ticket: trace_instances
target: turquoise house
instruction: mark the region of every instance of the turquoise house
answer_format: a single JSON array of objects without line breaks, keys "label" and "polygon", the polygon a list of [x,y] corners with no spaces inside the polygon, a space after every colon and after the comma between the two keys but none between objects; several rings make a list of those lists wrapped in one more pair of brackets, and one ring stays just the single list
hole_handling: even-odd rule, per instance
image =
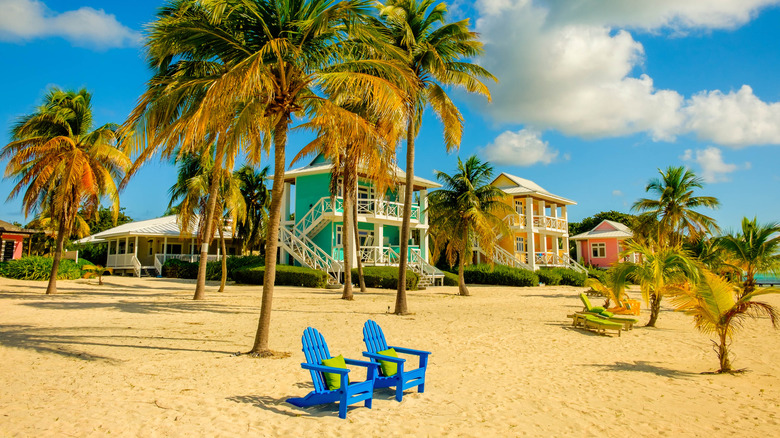
[{"label": "turquoise house", "polygon": [[[343,198],[341,192],[332,197],[329,189],[331,177],[332,163],[320,155],[315,158],[309,165],[285,172],[284,193],[279,241],[280,249],[280,263],[295,264],[329,272],[331,283],[337,284],[342,282],[344,245],[349,244],[353,255],[352,266],[356,266],[357,256],[367,266],[397,266],[400,260],[400,231],[402,222],[405,173],[396,166],[396,178],[398,185],[382,193],[377,193],[372,182],[359,174],[357,201],[358,224],[360,249],[358,254],[355,242],[342,242],[343,212]],[[409,268],[421,275],[421,285],[432,285],[443,278],[443,273],[429,263],[428,221],[425,211],[429,189],[441,187],[437,183],[418,177],[414,177],[414,200],[411,217],[411,232],[409,238],[409,249],[406,255]]]}]

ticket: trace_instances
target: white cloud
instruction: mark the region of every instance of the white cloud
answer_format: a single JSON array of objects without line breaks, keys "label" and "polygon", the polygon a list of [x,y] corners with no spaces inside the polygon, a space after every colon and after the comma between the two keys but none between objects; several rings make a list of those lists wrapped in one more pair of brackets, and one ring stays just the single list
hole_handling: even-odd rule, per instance
[{"label": "white cloud", "polygon": [[751,87],[744,85],[737,91],[726,94],[719,91],[702,92],[693,96],[684,111],[687,115],[687,129],[696,133],[699,138],[712,141],[725,146],[738,147],[749,145],[778,143],[780,136],[780,103],[765,103],[753,94]]},{"label": "white cloud", "polygon": [[612,193],[613,196],[617,197],[621,197],[625,194],[620,190],[613,190]]},{"label": "white cloud", "polygon": [[85,46],[100,49],[115,47],[124,47],[139,46],[141,39],[140,33],[121,24],[113,14],[108,14],[104,11],[86,7],[60,13],[50,10],[43,2],[35,0],[0,0],[0,8],[3,12],[0,16],[0,40],[9,41],[20,41],[55,36],[61,37],[78,46]]},{"label": "white cloud", "polygon": [[539,133],[529,130],[523,129],[516,132],[506,131],[496,137],[494,141],[485,147],[482,152],[483,152],[487,160],[504,165],[530,166],[538,163],[545,164],[549,164],[556,160],[559,152],[550,148],[548,142],[542,141],[539,137]]},{"label": "white cloud", "polygon": [[711,146],[705,149],[694,151],[688,148],[680,158],[685,161],[692,161],[697,163],[701,168],[701,173],[700,175],[705,182],[712,183],[730,181],[728,174],[735,172],[741,168],[750,169],[750,163],[746,163],[742,166],[724,162],[721,150]]},{"label": "white cloud", "polygon": [[680,32],[690,28],[729,28],[746,22],[762,7],[780,0],[690,0],[685,2],[662,0],[650,2],[635,0],[550,0],[546,1],[516,0],[480,0],[477,5],[481,15],[476,25],[485,43],[486,53],[481,63],[499,79],[499,83],[491,86],[493,102],[484,109],[496,122],[528,125],[540,130],[550,129],[585,138],[604,138],[646,133],[656,140],[673,141],[676,136],[689,132],[718,144],[737,147],[752,144],[780,144],[780,104],[762,102],[748,86],[736,93],[702,92],[687,99],[675,90],[655,88],[651,76],[635,73],[645,62],[644,48],[629,32],[618,26],[648,29],[673,28]]}]

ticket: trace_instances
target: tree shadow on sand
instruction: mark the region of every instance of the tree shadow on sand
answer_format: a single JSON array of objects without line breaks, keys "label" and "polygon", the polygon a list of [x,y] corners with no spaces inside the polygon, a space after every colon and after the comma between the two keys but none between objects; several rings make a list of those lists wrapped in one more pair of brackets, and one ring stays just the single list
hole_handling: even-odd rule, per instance
[{"label": "tree shadow on sand", "polygon": [[613,364],[588,364],[583,366],[589,366],[599,368],[603,371],[619,371],[638,372],[654,374],[663,377],[688,379],[699,374],[662,367],[646,361],[635,361],[633,362],[617,362]]},{"label": "tree shadow on sand", "polygon": [[[89,361],[102,361],[112,364],[118,364],[123,361],[117,359],[92,353],[86,350],[90,346],[125,348],[172,351],[183,351],[209,353],[215,353],[229,355],[230,351],[211,350],[184,348],[155,345],[138,345],[139,342],[153,342],[157,340],[175,341],[179,343],[188,341],[207,342],[220,342],[214,340],[189,338],[155,337],[128,335],[98,335],[99,330],[116,330],[115,328],[95,327],[72,327],[55,329],[51,328],[44,329],[23,325],[0,325],[0,344],[7,347],[30,350],[46,354],[53,354],[65,357]],[[78,334],[68,335],[59,332],[76,330]],[[127,342],[108,342],[121,339]]]},{"label": "tree shadow on sand", "polygon": [[[220,302],[199,301],[166,295],[157,295],[163,300],[153,299],[115,300],[96,302],[72,301],[67,299],[61,300],[36,301],[23,303],[23,305],[42,309],[55,310],[90,310],[99,309],[114,310],[127,313],[142,314],[169,313],[187,313],[204,312],[224,314],[255,314],[260,310],[254,307],[228,305]],[[106,298],[115,298],[113,295]],[[139,299],[138,295],[132,296]],[[147,298],[146,295],[140,298]]]}]

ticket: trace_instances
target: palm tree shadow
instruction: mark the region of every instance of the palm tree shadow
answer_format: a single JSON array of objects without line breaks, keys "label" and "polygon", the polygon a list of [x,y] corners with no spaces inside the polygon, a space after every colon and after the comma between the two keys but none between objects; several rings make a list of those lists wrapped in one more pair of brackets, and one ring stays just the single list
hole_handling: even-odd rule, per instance
[{"label": "palm tree shadow", "polygon": [[640,372],[654,374],[662,377],[687,379],[699,374],[672,369],[659,366],[646,361],[634,361],[633,363],[625,362],[617,362],[613,364],[591,364],[586,366],[601,368],[602,371],[619,371]]}]

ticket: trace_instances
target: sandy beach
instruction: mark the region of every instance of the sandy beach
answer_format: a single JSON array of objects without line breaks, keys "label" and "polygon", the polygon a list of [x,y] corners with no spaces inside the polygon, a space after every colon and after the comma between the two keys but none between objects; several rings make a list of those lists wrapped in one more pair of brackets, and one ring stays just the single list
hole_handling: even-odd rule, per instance
[{"label": "sandy beach", "polygon": [[[512,288],[472,286],[472,297],[455,297],[456,287],[439,287],[409,293],[411,316],[399,317],[385,313],[394,302],[394,291],[373,289],[350,302],[340,301],[340,291],[276,287],[272,325],[272,349],[292,353],[284,359],[255,359],[235,354],[250,349],[259,315],[260,287],[230,285],[223,294],[209,284],[206,301],[191,301],[193,283],[184,280],[108,277],[102,287],[94,280],[60,281],[60,295],[44,296],[46,283],[0,279],[0,436],[393,436],[709,436],[775,436],[780,430],[780,331],[773,330],[767,319],[750,321],[733,343],[734,367],[749,370],[739,375],[700,374],[718,367],[708,336],[696,332],[690,318],[665,307],[655,328],[638,327],[620,336],[603,336],[572,328],[566,315],[581,307],[577,294],[583,288],[565,287]],[[376,390],[373,409],[350,407],[347,420],[338,419],[336,404],[300,410],[284,402],[287,397],[302,396],[311,390],[310,374],[301,368],[300,334],[308,325],[320,329],[333,353],[361,359],[363,324],[369,318],[380,323],[391,344],[432,351],[425,394],[409,391],[399,404],[388,390]],[[763,299],[780,307],[780,296]],[[642,325],[650,312],[642,309]]]}]

